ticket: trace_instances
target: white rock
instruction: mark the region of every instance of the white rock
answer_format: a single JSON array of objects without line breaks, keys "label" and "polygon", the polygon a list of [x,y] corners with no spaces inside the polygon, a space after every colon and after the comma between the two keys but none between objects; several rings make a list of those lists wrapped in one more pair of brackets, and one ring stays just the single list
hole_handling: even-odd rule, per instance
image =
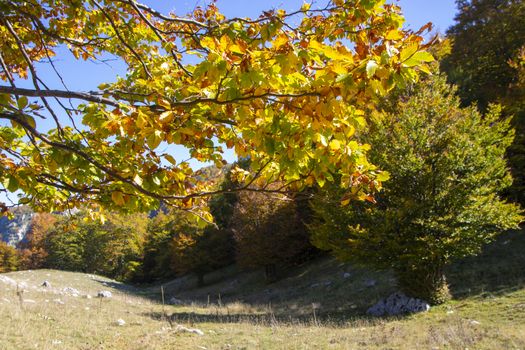
[{"label": "white rock", "polygon": [[480,325],[481,323],[480,322],[475,320],[471,320],[470,323],[472,325]]},{"label": "white rock", "polygon": [[412,313],[428,311],[430,309],[430,305],[424,301],[419,299],[413,298],[408,297],[402,293],[395,293],[384,299],[381,300],[367,310],[367,314],[374,316],[384,316],[386,315],[391,316]]},{"label": "white rock", "polygon": [[102,298],[112,298],[112,294],[111,292],[106,290],[107,291],[100,291],[97,293],[97,297]]},{"label": "white rock", "polygon": [[367,287],[371,287],[376,286],[377,282],[377,281],[373,279],[368,279],[370,280],[366,280],[364,284]]},{"label": "white rock", "polygon": [[31,299],[24,299],[23,302],[26,303],[32,303],[32,304],[36,303],[36,301]]},{"label": "white rock", "polygon": [[172,305],[182,305],[183,303],[183,301],[174,297],[173,297],[169,299],[169,304]]},{"label": "white rock", "polygon": [[58,304],[62,305],[66,304],[61,300],[59,299],[55,299],[52,301]]},{"label": "white rock", "polygon": [[17,286],[17,282],[11,278],[6,276],[1,276],[0,274],[0,282],[16,287]]},{"label": "white rock", "polygon": [[70,287],[65,287],[63,290],[63,292],[71,296],[76,297],[80,295],[80,293],[77,289]]},{"label": "white rock", "polygon": [[62,344],[62,341],[58,340],[53,340],[52,343],[53,345],[57,345]]},{"label": "white rock", "polygon": [[123,326],[127,323],[122,319],[118,319],[116,322],[118,326]]},{"label": "white rock", "polygon": [[350,278],[351,276],[352,275],[348,272],[346,272],[343,274],[343,278],[346,279]]},{"label": "white rock", "polygon": [[194,328],[188,328],[184,326],[180,325],[177,325],[174,330],[177,332],[186,332],[196,334],[202,336],[204,335],[204,332],[202,330]]}]

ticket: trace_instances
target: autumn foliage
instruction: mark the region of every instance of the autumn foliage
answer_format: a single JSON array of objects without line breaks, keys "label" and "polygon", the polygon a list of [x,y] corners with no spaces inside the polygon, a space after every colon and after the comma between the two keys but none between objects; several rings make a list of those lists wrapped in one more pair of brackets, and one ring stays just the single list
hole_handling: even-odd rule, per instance
[{"label": "autumn foliage", "polygon": [[307,230],[294,199],[268,194],[253,192],[245,192],[240,194],[238,203],[236,205],[231,225],[234,235],[236,246],[236,260],[241,267],[264,268],[267,281],[274,281],[277,277],[277,268],[292,264],[294,261],[301,260],[301,256],[308,253],[312,248]]},{"label": "autumn foliage", "polygon": [[15,271],[19,268],[19,256],[17,251],[14,247],[10,246],[4,242],[0,240],[0,273]]},{"label": "autumn foliage", "polygon": [[[270,10],[253,19],[225,18],[214,3],[185,15],[172,13],[163,14],[133,0],[114,1],[15,0],[1,3],[0,38],[1,65],[0,78],[6,83],[0,86],[0,118],[12,124],[0,127],[0,181],[9,192],[23,191],[25,195],[19,200],[41,210],[62,210],[86,206],[103,216],[102,210],[146,211],[160,207],[160,203],[193,211],[210,221],[206,199],[213,187],[195,174],[188,162],[163,151],[165,145],[183,145],[193,158],[223,166],[223,148],[233,149],[238,156],[251,158],[251,171],[236,170],[233,174],[244,186],[279,181],[296,190],[315,184],[322,185],[338,173],[342,178],[341,185],[352,197],[362,198],[381,186],[377,168],[367,161],[368,146],[360,143],[354,135],[366,128],[366,111],[376,97],[416,79],[419,71],[429,71],[426,62],[433,60],[419,34],[402,29],[403,19],[398,6],[379,0],[332,0],[322,7],[305,4],[296,11]],[[77,61],[98,60],[112,54],[127,66],[127,75],[100,85],[98,90],[89,92],[74,91],[46,84],[35,68],[36,64],[51,64],[60,49],[69,50]],[[41,127],[40,115],[54,124],[50,131]],[[32,88],[20,88],[20,79],[29,79]],[[59,108],[47,102],[57,98]],[[67,99],[76,101],[70,107]]]}]

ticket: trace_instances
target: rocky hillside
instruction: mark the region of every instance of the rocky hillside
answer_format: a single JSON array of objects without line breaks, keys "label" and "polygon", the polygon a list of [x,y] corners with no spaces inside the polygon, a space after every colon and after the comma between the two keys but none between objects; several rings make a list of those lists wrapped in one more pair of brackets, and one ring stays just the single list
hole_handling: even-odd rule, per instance
[{"label": "rocky hillside", "polygon": [[14,218],[11,220],[6,217],[0,217],[0,239],[5,242],[12,246],[16,246],[20,242],[24,240],[30,228],[31,223],[34,213],[27,207],[21,207],[13,209]]}]

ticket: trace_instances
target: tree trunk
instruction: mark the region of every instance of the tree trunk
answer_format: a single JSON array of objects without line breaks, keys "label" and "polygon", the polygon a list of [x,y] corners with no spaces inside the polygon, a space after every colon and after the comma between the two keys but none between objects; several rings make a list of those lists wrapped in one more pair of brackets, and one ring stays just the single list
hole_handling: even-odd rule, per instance
[{"label": "tree trunk", "polygon": [[265,274],[266,282],[271,283],[276,281],[277,279],[276,265],[274,264],[266,264],[265,267]]},{"label": "tree trunk", "polygon": [[435,263],[433,264],[418,266],[413,266],[396,270],[398,284],[402,291],[408,296],[421,299],[433,305],[442,304],[451,298],[442,263]]},{"label": "tree trunk", "polygon": [[205,284],[204,280],[204,276],[205,274],[201,272],[198,272],[197,275],[198,280],[197,281],[197,286],[200,287],[204,286]]}]

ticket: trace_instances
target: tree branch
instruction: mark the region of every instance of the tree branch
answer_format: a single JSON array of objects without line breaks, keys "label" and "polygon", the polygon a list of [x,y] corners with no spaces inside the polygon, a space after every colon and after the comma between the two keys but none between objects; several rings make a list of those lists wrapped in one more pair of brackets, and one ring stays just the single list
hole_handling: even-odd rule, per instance
[{"label": "tree branch", "polygon": [[37,90],[11,87],[7,86],[0,86],[0,93],[17,94],[22,96],[35,97],[53,97],[73,99],[78,99],[112,106],[119,107],[119,103],[117,101],[102,97],[96,95],[92,93],[68,91],[62,90]]}]

